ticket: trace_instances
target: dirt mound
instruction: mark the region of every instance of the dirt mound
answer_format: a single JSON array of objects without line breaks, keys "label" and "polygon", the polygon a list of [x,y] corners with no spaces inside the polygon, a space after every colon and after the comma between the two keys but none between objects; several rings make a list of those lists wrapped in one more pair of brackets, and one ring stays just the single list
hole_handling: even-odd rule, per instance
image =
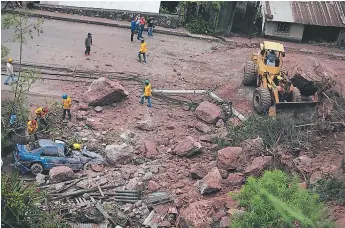
[{"label": "dirt mound", "polygon": [[337,77],[337,73],[335,72],[324,64],[318,61],[312,57],[308,57],[300,61],[292,60],[286,60],[283,67],[288,74],[294,86],[299,88],[303,96],[309,96],[314,95],[318,91],[324,91],[330,88],[335,85],[335,81]]}]

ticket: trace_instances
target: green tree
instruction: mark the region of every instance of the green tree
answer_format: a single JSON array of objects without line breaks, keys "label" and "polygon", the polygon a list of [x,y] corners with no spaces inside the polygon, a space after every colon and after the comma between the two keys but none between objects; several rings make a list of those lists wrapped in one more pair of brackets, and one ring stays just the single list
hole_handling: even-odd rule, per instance
[{"label": "green tree", "polygon": [[[42,29],[43,19],[38,19],[32,22],[29,18],[27,9],[23,14],[5,14],[2,19],[2,27],[6,29],[13,29],[13,40],[20,43],[20,52],[19,54],[20,58],[19,62],[18,83],[14,84],[11,89],[14,93],[14,99],[13,103],[11,107],[11,112],[15,111],[19,119],[23,121],[27,120],[28,109],[26,105],[26,94],[29,90],[32,85],[36,80],[40,78],[40,75],[38,71],[31,69],[22,71],[22,60],[23,44],[27,43],[28,36],[33,40],[35,32],[39,36],[43,31]],[[2,45],[2,49],[6,49]]]},{"label": "green tree", "polygon": [[249,177],[245,186],[241,189],[240,193],[234,196],[235,200],[239,200],[240,206],[245,208],[245,213],[242,215],[238,215],[233,218],[231,224],[231,228],[254,227],[265,227],[269,228],[292,227],[313,228],[321,228],[334,227],[334,223],[328,219],[329,214],[322,202],[320,202],[318,195],[311,192],[305,189],[301,189],[298,185],[298,180],[296,177],[291,179],[286,174],[279,170],[266,171],[262,178]]},{"label": "green tree", "polygon": [[68,227],[67,223],[59,218],[54,211],[47,213],[39,209],[37,205],[44,201],[46,194],[40,191],[35,184],[26,184],[15,175],[9,175],[3,174],[1,177],[1,227],[18,228],[16,227],[25,228],[63,228]]}]

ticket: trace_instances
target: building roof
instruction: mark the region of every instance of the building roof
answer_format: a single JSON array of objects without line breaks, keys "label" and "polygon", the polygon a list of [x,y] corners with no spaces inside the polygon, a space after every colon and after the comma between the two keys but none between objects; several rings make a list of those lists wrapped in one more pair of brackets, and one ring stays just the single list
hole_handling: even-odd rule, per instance
[{"label": "building roof", "polygon": [[345,17],[344,13],[345,9],[345,3],[343,2],[329,1],[325,2],[317,1],[308,1],[310,2],[302,1],[267,1],[262,4],[264,14],[267,21],[286,22],[302,24],[315,25],[324,26],[345,27]]},{"label": "building roof", "polygon": [[265,41],[263,42],[264,46],[265,49],[277,51],[284,52],[284,48],[283,44],[275,42],[267,41]]}]

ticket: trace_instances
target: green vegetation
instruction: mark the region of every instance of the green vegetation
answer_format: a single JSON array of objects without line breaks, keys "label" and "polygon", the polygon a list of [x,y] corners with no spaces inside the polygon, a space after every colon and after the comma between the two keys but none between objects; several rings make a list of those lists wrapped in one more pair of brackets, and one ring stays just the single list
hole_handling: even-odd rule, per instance
[{"label": "green vegetation", "polygon": [[36,206],[43,201],[45,197],[45,193],[40,191],[35,185],[31,184],[25,185],[23,181],[19,180],[15,174],[10,176],[2,174],[1,181],[1,203],[2,207],[1,212],[1,226],[3,227],[18,228],[16,227],[27,228],[62,228],[69,227],[66,222],[60,220],[58,216],[52,211],[48,213],[42,211]]},{"label": "green vegetation", "polygon": [[296,177],[291,179],[282,171],[277,170],[273,171],[266,171],[262,178],[249,177],[246,184],[241,190],[239,194],[234,195],[234,199],[239,200],[240,206],[245,209],[244,215],[235,215],[232,219],[231,228],[256,227],[265,227],[269,228],[292,227],[313,228],[319,227],[321,228],[334,227],[333,222],[329,220],[329,214],[320,200],[317,194],[312,193],[308,190],[302,189],[298,186],[298,180]]},{"label": "green vegetation", "polygon": [[336,177],[325,177],[322,179],[318,180],[318,182],[311,187],[312,190],[319,195],[320,199],[326,201],[334,201],[338,203],[338,204],[345,205],[345,175],[343,174],[342,176]]},{"label": "green vegetation", "polygon": [[303,146],[303,145],[307,146],[310,136],[310,132],[302,128],[297,127],[301,122],[293,118],[282,115],[274,118],[267,116],[259,116],[253,115],[244,121],[241,125],[237,126],[230,126],[229,133],[228,137],[229,137],[232,146],[239,146],[242,141],[247,139],[251,139],[259,137],[263,139],[264,146],[270,148],[274,148],[278,146],[283,146],[287,148],[291,148]]},{"label": "green vegetation", "polygon": [[194,20],[190,22],[186,25],[186,27],[191,33],[200,34],[206,34],[213,35],[214,33],[214,27],[212,23],[205,21],[201,19],[197,20]]}]

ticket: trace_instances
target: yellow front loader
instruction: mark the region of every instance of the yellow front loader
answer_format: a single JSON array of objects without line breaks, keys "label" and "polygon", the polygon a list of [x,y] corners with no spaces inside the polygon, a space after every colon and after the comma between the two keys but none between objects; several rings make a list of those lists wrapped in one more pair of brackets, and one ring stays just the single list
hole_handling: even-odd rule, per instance
[{"label": "yellow front loader", "polygon": [[314,101],[302,101],[300,90],[296,87],[294,87],[284,71],[282,71],[283,59],[285,57],[285,53],[283,44],[268,41],[264,41],[260,46],[260,50],[258,54],[253,54],[250,61],[247,61],[244,70],[244,74],[243,85],[257,85],[253,95],[253,104],[255,111],[261,114],[269,114],[269,116],[276,116],[276,113],[282,111],[289,109],[293,109],[294,110],[315,107],[317,103],[314,96]]}]

